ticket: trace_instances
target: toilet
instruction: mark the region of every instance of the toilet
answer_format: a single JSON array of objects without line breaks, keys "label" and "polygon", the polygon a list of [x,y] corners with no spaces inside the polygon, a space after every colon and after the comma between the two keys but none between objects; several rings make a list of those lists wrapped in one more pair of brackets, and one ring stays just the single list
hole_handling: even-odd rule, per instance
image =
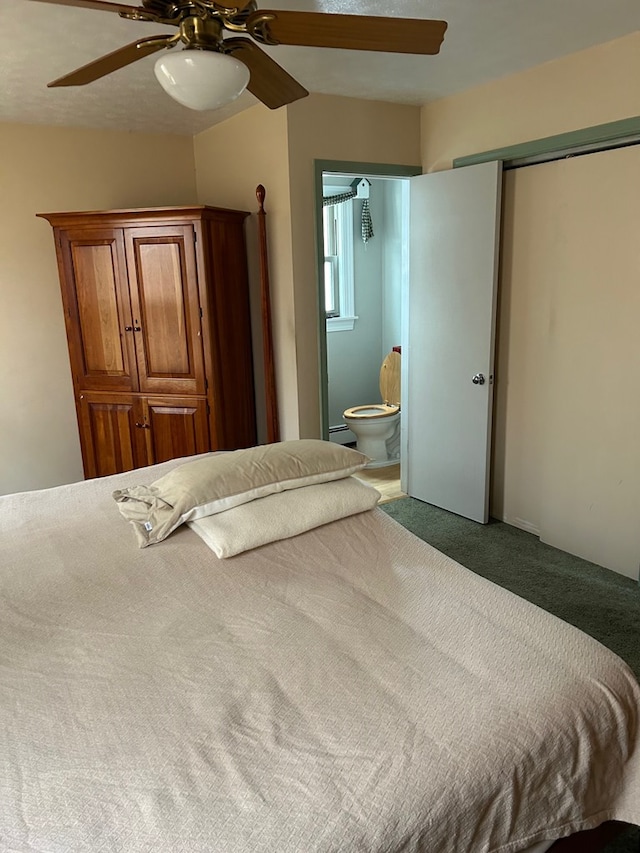
[{"label": "toilet", "polygon": [[381,467],[397,463],[400,457],[400,367],[401,357],[398,352],[392,351],[387,355],[382,364],[380,372],[380,390],[383,402],[378,404],[356,406],[346,409],[343,413],[343,418],[347,426],[356,436],[358,450],[368,456],[372,461],[365,467],[370,468]]}]

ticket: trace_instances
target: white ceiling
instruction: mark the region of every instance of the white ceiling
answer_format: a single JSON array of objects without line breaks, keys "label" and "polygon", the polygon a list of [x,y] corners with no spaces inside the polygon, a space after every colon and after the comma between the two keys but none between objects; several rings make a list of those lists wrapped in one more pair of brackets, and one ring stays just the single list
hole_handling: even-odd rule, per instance
[{"label": "white ceiling", "polygon": [[[433,57],[281,46],[267,51],[310,91],[418,105],[624,35],[640,29],[640,3],[636,0],[393,0],[385,4],[377,0],[264,0],[263,4],[274,8],[447,20],[449,25],[440,54]],[[255,98],[246,92],[236,103],[220,111],[197,113],[172,102],[154,79],[153,55],[85,87],[46,89],[46,83],[137,38],[176,29],[126,20],[113,13],[45,4],[31,0],[0,0],[0,25],[5,36],[1,54],[0,115],[1,121],[70,125],[133,131],[168,132],[192,135],[255,103]]]}]

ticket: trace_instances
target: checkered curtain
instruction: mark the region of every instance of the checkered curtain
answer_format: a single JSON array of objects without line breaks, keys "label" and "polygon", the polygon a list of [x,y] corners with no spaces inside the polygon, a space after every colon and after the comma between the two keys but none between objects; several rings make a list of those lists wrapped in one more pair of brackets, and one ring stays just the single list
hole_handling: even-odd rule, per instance
[{"label": "checkered curtain", "polygon": [[365,245],[365,246],[374,235],[372,220],[370,212],[368,199],[364,199],[363,201],[361,217],[361,229],[362,239]]},{"label": "checkered curtain", "polygon": [[[362,204],[361,219],[361,235],[365,246],[374,235],[372,221],[368,199],[364,199]],[[344,193],[331,196],[323,197],[323,207],[346,202],[356,197],[357,194],[355,190],[349,190]]]}]

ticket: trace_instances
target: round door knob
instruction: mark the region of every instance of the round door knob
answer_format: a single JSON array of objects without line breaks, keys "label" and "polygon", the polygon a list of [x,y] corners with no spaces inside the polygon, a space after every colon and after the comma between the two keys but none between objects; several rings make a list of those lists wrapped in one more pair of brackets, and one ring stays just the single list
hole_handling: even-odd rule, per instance
[{"label": "round door knob", "polygon": [[475,375],[474,375],[472,379],[473,384],[479,385],[483,385],[485,382],[485,378],[483,374],[479,373]]}]

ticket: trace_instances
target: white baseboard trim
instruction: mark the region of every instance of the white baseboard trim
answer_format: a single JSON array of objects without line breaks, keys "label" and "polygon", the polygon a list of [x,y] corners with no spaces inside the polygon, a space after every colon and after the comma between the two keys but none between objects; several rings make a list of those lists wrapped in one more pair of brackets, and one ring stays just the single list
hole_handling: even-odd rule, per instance
[{"label": "white baseboard trim", "polygon": [[518,517],[512,518],[501,516],[499,520],[516,527],[534,535],[540,538],[540,531],[538,527],[532,523]]}]

